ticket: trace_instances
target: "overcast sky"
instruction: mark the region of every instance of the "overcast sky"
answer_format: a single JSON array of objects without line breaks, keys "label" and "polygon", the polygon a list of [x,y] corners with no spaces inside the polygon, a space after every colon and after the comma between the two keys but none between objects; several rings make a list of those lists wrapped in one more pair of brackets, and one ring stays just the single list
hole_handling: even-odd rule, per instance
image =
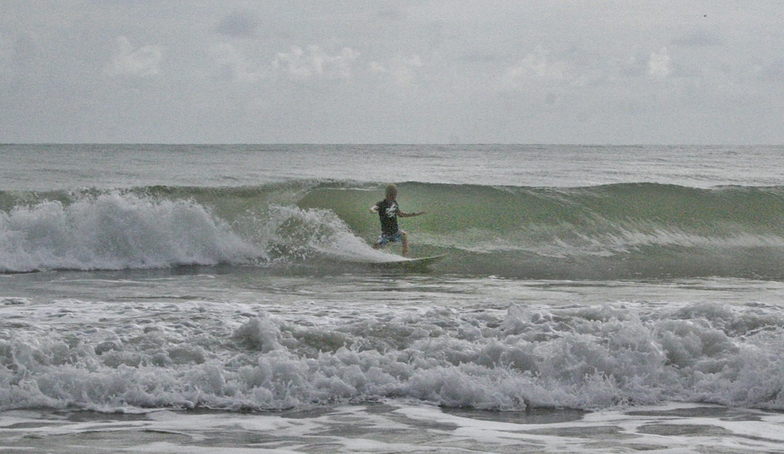
[{"label": "overcast sky", "polygon": [[715,144],[783,144],[784,137],[784,1],[776,0],[608,0],[446,1],[272,0],[268,1],[210,0],[0,0],[0,143],[40,142],[209,143],[466,143]]}]

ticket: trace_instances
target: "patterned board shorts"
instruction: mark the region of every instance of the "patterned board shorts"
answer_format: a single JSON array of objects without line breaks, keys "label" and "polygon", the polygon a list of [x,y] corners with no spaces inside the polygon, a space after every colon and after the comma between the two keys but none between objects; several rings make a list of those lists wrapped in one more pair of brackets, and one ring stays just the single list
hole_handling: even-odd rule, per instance
[{"label": "patterned board shorts", "polygon": [[376,244],[382,247],[390,243],[395,242],[402,242],[402,232],[398,232],[390,235],[381,234],[378,238]]}]

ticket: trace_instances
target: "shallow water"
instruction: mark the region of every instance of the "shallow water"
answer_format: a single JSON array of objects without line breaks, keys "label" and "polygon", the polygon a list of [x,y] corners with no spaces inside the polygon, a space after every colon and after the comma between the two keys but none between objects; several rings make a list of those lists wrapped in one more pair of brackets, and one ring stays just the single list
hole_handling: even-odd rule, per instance
[{"label": "shallow water", "polygon": [[104,414],[84,412],[26,410],[0,413],[0,448],[7,451],[77,453],[123,452],[171,453],[220,452],[224,453],[275,452],[321,453],[328,452],[423,453],[496,452],[500,453],[573,452],[668,452],[691,453],[723,452],[730,453],[784,452],[782,430],[784,414],[713,406],[675,405],[583,413],[565,410],[535,410],[527,413],[460,410],[420,405],[379,403],[372,404],[262,413],[232,413],[208,411],[173,412],[166,410],[140,414]]}]

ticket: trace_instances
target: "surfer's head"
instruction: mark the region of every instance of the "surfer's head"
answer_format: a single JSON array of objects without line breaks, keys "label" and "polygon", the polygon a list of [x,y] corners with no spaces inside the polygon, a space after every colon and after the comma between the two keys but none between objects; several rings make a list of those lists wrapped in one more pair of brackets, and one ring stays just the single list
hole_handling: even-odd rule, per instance
[{"label": "surfer's head", "polygon": [[386,187],[385,194],[387,199],[391,200],[395,200],[398,192],[395,184],[388,184]]}]

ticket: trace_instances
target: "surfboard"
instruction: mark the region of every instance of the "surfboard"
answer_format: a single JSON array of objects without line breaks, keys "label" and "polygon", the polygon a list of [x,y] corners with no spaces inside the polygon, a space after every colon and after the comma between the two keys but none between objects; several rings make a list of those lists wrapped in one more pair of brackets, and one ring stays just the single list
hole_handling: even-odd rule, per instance
[{"label": "surfboard", "polygon": [[441,254],[443,255],[438,255],[414,258],[405,258],[401,260],[379,263],[378,265],[389,268],[410,269],[422,269],[446,257],[449,254]]}]

